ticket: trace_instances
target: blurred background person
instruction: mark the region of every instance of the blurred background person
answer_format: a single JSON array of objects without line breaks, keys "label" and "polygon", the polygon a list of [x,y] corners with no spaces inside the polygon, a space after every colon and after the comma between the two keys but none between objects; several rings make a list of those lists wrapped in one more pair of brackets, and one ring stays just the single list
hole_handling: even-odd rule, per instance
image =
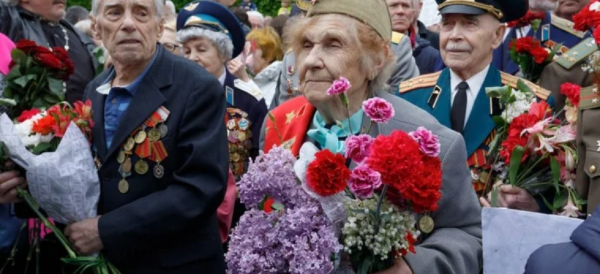
[{"label": "blurred background person", "polygon": [[280,37],[281,39],[283,36],[284,28],[286,24],[289,17],[288,15],[284,14],[285,15],[280,15],[276,17],[271,21],[269,25],[275,30]]},{"label": "blurred background person", "polygon": [[285,14],[289,15],[291,11],[291,0],[281,0],[281,6],[279,10],[278,11],[277,15],[281,15]]},{"label": "blurred background person", "polygon": [[255,3],[254,4],[252,0],[243,0],[243,1],[240,5],[240,7],[246,11],[256,11],[257,9],[257,7]]},{"label": "blurred background person", "polygon": [[159,41],[168,51],[176,55],[183,56],[183,51],[182,46],[177,39],[176,20],[170,20],[164,24],[164,30],[162,35]]},{"label": "blurred background person", "polygon": [[80,21],[85,20],[89,18],[89,11],[83,7],[81,6],[70,6],[66,11],[65,20],[72,24],[73,25],[77,24]]},{"label": "blurred background person", "polygon": [[260,12],[256,11],[249,11],[247,13],[249,21],[253,30],[255,29],[259,29],[264,28],[265,24],[264,23],[264,17]]},{"label": "blurred background person", "polygon": [[558,0],[558,4],[555,10],[554,14],[561,18],[566,19],[572,21],[572,16],[580,11],[583,7],[589,3],[589,0]]},{"label": "blurred background person", "polygon": [[251,31],[251,25],[247,12],[243,8],[239,7],[231,7],[230,9],[236,17],[240,22],[245,36]]}]

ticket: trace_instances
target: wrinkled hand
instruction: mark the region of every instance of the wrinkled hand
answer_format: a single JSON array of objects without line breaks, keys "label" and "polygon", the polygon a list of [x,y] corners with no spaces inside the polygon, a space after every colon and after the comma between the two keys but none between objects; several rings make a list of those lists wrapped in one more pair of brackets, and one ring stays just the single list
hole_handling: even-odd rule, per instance
[{"label": "wrinkled hand", "polygon": [[[0,204],[5,204],[19,202],[22,200],[18,198],[18,193],[16,187],[25,188],[27,184],[26,180],[20,176],[18,171],[10,171],[6,172],[0,173]],[[7,162],[6,165],[8,167],[14,164],[11,162]]]},{"label": "wrinkled hand", "polygon": [[[509,185],[501,185],[498,189],[498,195],[497,199],[499,207],[504,207],[512,209],[535,212],[539,212],[540,209],[535,199],[524,189],[517,187]],[[481,205],[485,207],[490,207],[489,199],[491,201],[491,191],[487,200],[481,196],[480,201]]]},{"label": "wrinkled hand", "polygon": [[104,247],[99,235],[98,228],[98,221],[100,216],[94,218],[88,219],[69,225],[65,230],[65,235],[71,242],[76,252],[83,255],[91,255],[100,252]]},{"label": "wrinkled hand", "polygon": [[244,63],[239,60],[239,57],[228,62],[227,67],[230,72],[239,79],[245,82],[251,81],[246,71],[246,68]]},{"label": "wrinkled hand", "polygon": [[400,259],[396,260],[393,266],[385,270],[375,273],[376,274],[413,274],[412,270],[410,268],[404,259]]}]

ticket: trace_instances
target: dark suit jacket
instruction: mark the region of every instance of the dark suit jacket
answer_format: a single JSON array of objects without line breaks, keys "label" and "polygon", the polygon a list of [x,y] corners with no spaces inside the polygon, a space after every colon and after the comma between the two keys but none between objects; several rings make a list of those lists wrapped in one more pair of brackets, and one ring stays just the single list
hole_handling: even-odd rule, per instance
[{"label": "dark suit jacket", "polygon": [[[216,215],[216,210],[222,201],[226,188],[228,165],[227,140],[224,119],[226,103],[220,83],[201,67],[183,58],[175,56],[157,45],[157,58],[140,85],[116,131],[110,148],[106,147],[104,127],[104,105],[106,97],[96,91],[113,69],[104,72],[87,86],[85,97],[92,99],[94,123],[93,134],[95,150],[102,164],[98,172],[101,183],[101,195],[98,206],[99,220],[99,233],[104,246],[103,254],[124,273],[224,273],[224,262]],[[169,155],[161,164],[166,169],[163,179],[157,179],[151,171],[156,164],[148,162],[151,170],[143,176],[133,172],[127,179],[130,189],[125,195],[119,192],[118,183],[121,179],[116,158],[121,144],[128,138],[129,134],[162,105],[171,112],[166,122],[168,133],[162,140]],[[136,163],[138,158],[134,155],[131,162]]]}]

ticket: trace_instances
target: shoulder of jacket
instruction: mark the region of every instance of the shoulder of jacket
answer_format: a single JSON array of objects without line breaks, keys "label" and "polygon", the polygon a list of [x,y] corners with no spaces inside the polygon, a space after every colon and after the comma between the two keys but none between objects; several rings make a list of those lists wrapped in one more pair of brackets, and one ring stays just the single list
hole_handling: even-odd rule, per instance
[{"label": "shoulder of jacket", "polygon": [[502,84],[505,85],[509,86],[512,88],[516,89],[517,87],[518,81],[520,80],[529,87],[536,96],[537,97],[541,99],[546,100],[550,97],[551,93],[550,91],[543,88],[529,81],[515,76],[504,72],[500,72],[501,74]]},{"label": "shoulder of jacket", "polygon": [[437,72],[423,75],[410,79],[401,82],[399,86],[399,92],[400,94],[415,90],[420,88],[431,87],[435,86],[442,71]]},{"label": "shoulder of jacket", "polygon": [[395,44],[399,44],[400,43],[402,39],[405,35],[401,33],[393,31],[392,33],[391,42]]},{"label": "shoulder of jacket", "polygon": [[579,43],[561,55],[555,58],[555,62],[566,69],[571,69],[574,65],[578,63],[590,55],[598,50],[598,49],[593,37],[588,38],[583,40]]},{"label": "shoulder of jacket", "polygon": [[551,15],[551,19],[550,21],[552,25],[573,35],[579,38],[583,38],[585,36],[585,32],[579,31],[578,31],[573,28],[574,24],[572,21],[562,18],[559,17],[555,15]]},{"label": "shoulder of jacket", "polygon": [[243,92],[248,94],[254,98],[259,101],[263,98],[261,90],[247,83],[246,83],[239,79],[235,79],[234,82],[234,87],[238,89]]},{"label": "shoulder of jacket", "polygon": [[582,87],[580,93],[579,111],[583,110],[600,108],[600,93],[598,92],[598,88],[594,85],[592,86],[586,87]]}]

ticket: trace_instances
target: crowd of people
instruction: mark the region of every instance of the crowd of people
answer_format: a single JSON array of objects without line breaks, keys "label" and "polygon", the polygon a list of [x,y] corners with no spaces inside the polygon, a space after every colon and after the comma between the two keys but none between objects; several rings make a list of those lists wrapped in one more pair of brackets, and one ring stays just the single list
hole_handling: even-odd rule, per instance
[{"label": "crowd of people", "polygon": [[[422,125],[440,137],[443,178],[439,210],[432,214],[435,230],[420,234],[416,252],[397,260],[393,267],[380,273],[479,273],[483,269],[481,208],[492,205],[481,180],[490,164],[472,160],[482,155],[485,159],[497,126],[491,115],[499,110],[485,95],[486,88],[506,85],[516,89],[522,71],[510,57],[511,40],[526,36],[536,36],[549,51],[559,44],[561,53],[544,69],[537,82],[524,81],[539,101],[545,101],[559,111],[566,103],[559,86],[567,81],[584,87],[594,86],[593,77],[580,67],[599,47],[581,50],[593,34],[573,29],[573,16],[588,4],[589,0],[437,0],[441,23],[427,26],[418,20],[424,0],[283,0],[275,18],[262,15],[253,0],[243,0],[237,7],[234,0],[193,0],[178,11],[170,0],[93,0],[91,12],[80,6],[67,7],[67,0],[1,0],[0,5],[0,96],[3,90],[2,79],[9,72],[10,51],[20,39],[28,39],[46,47],[64,47],[76,68],[65,84],[65,99],[71,103],[84,99],[92,100],[94,125],[92,153],[97,160],[101,189],[98,217],[71,224],[60,224],[76,251],[84,255],[101,253],[125,273],[225,273],[229,235],[246,209],[240,201],[236,184],[245,175],[252,160],[274,145],[287,145],[297,156],[304,141],[335,152],[348,136],[358,134],[341,126],[351,113],[367,119],[360,111],[363,101],[375,96],[391,102],[396,113],[386,126],[373,127],[369,135],[387,134],[393,130],[413,131]],[[168,131],[162,139],[169,157],[155,163],[165,174],[130,175],[127,188],[121,188],[117,155],[123,142],[155,111],[164,106],[170,117],[163,122]],[[20,200],[15,187],[27,187],[27,179],[16,171],[0,173],[0,273],[24,273],[30,241],[19,234],[31,216],[19,213]],[[532,255],[525,273],[593,273],[600,270],[600,251],[588,242],[598,240],[598,219],[592,216],[572,235],[573,243],[545,247]],[[582,198],[588,200],[582,219],[593,213],[600,200],[596,166],[600,167],[600,132],[596,120],[599,100],[587,96],[588,104],[579,113],[577,145],[580,152],[575,185]],[[501,207],[548,214],[552,213],[541,194],[507,184],[498,189],[497,204]],[[60,273],[71,269],[60,263],[61,251],[52,235],[46,235],[40,255],[42,273]],[[353,85],[347,93],[349,106],[326,95],[331,83],[343,75]],[[529,25],[511,25],[529,12],[545,13],[538,33]],[[282,131],[271,130],[273,124],[284,125]]]}]

